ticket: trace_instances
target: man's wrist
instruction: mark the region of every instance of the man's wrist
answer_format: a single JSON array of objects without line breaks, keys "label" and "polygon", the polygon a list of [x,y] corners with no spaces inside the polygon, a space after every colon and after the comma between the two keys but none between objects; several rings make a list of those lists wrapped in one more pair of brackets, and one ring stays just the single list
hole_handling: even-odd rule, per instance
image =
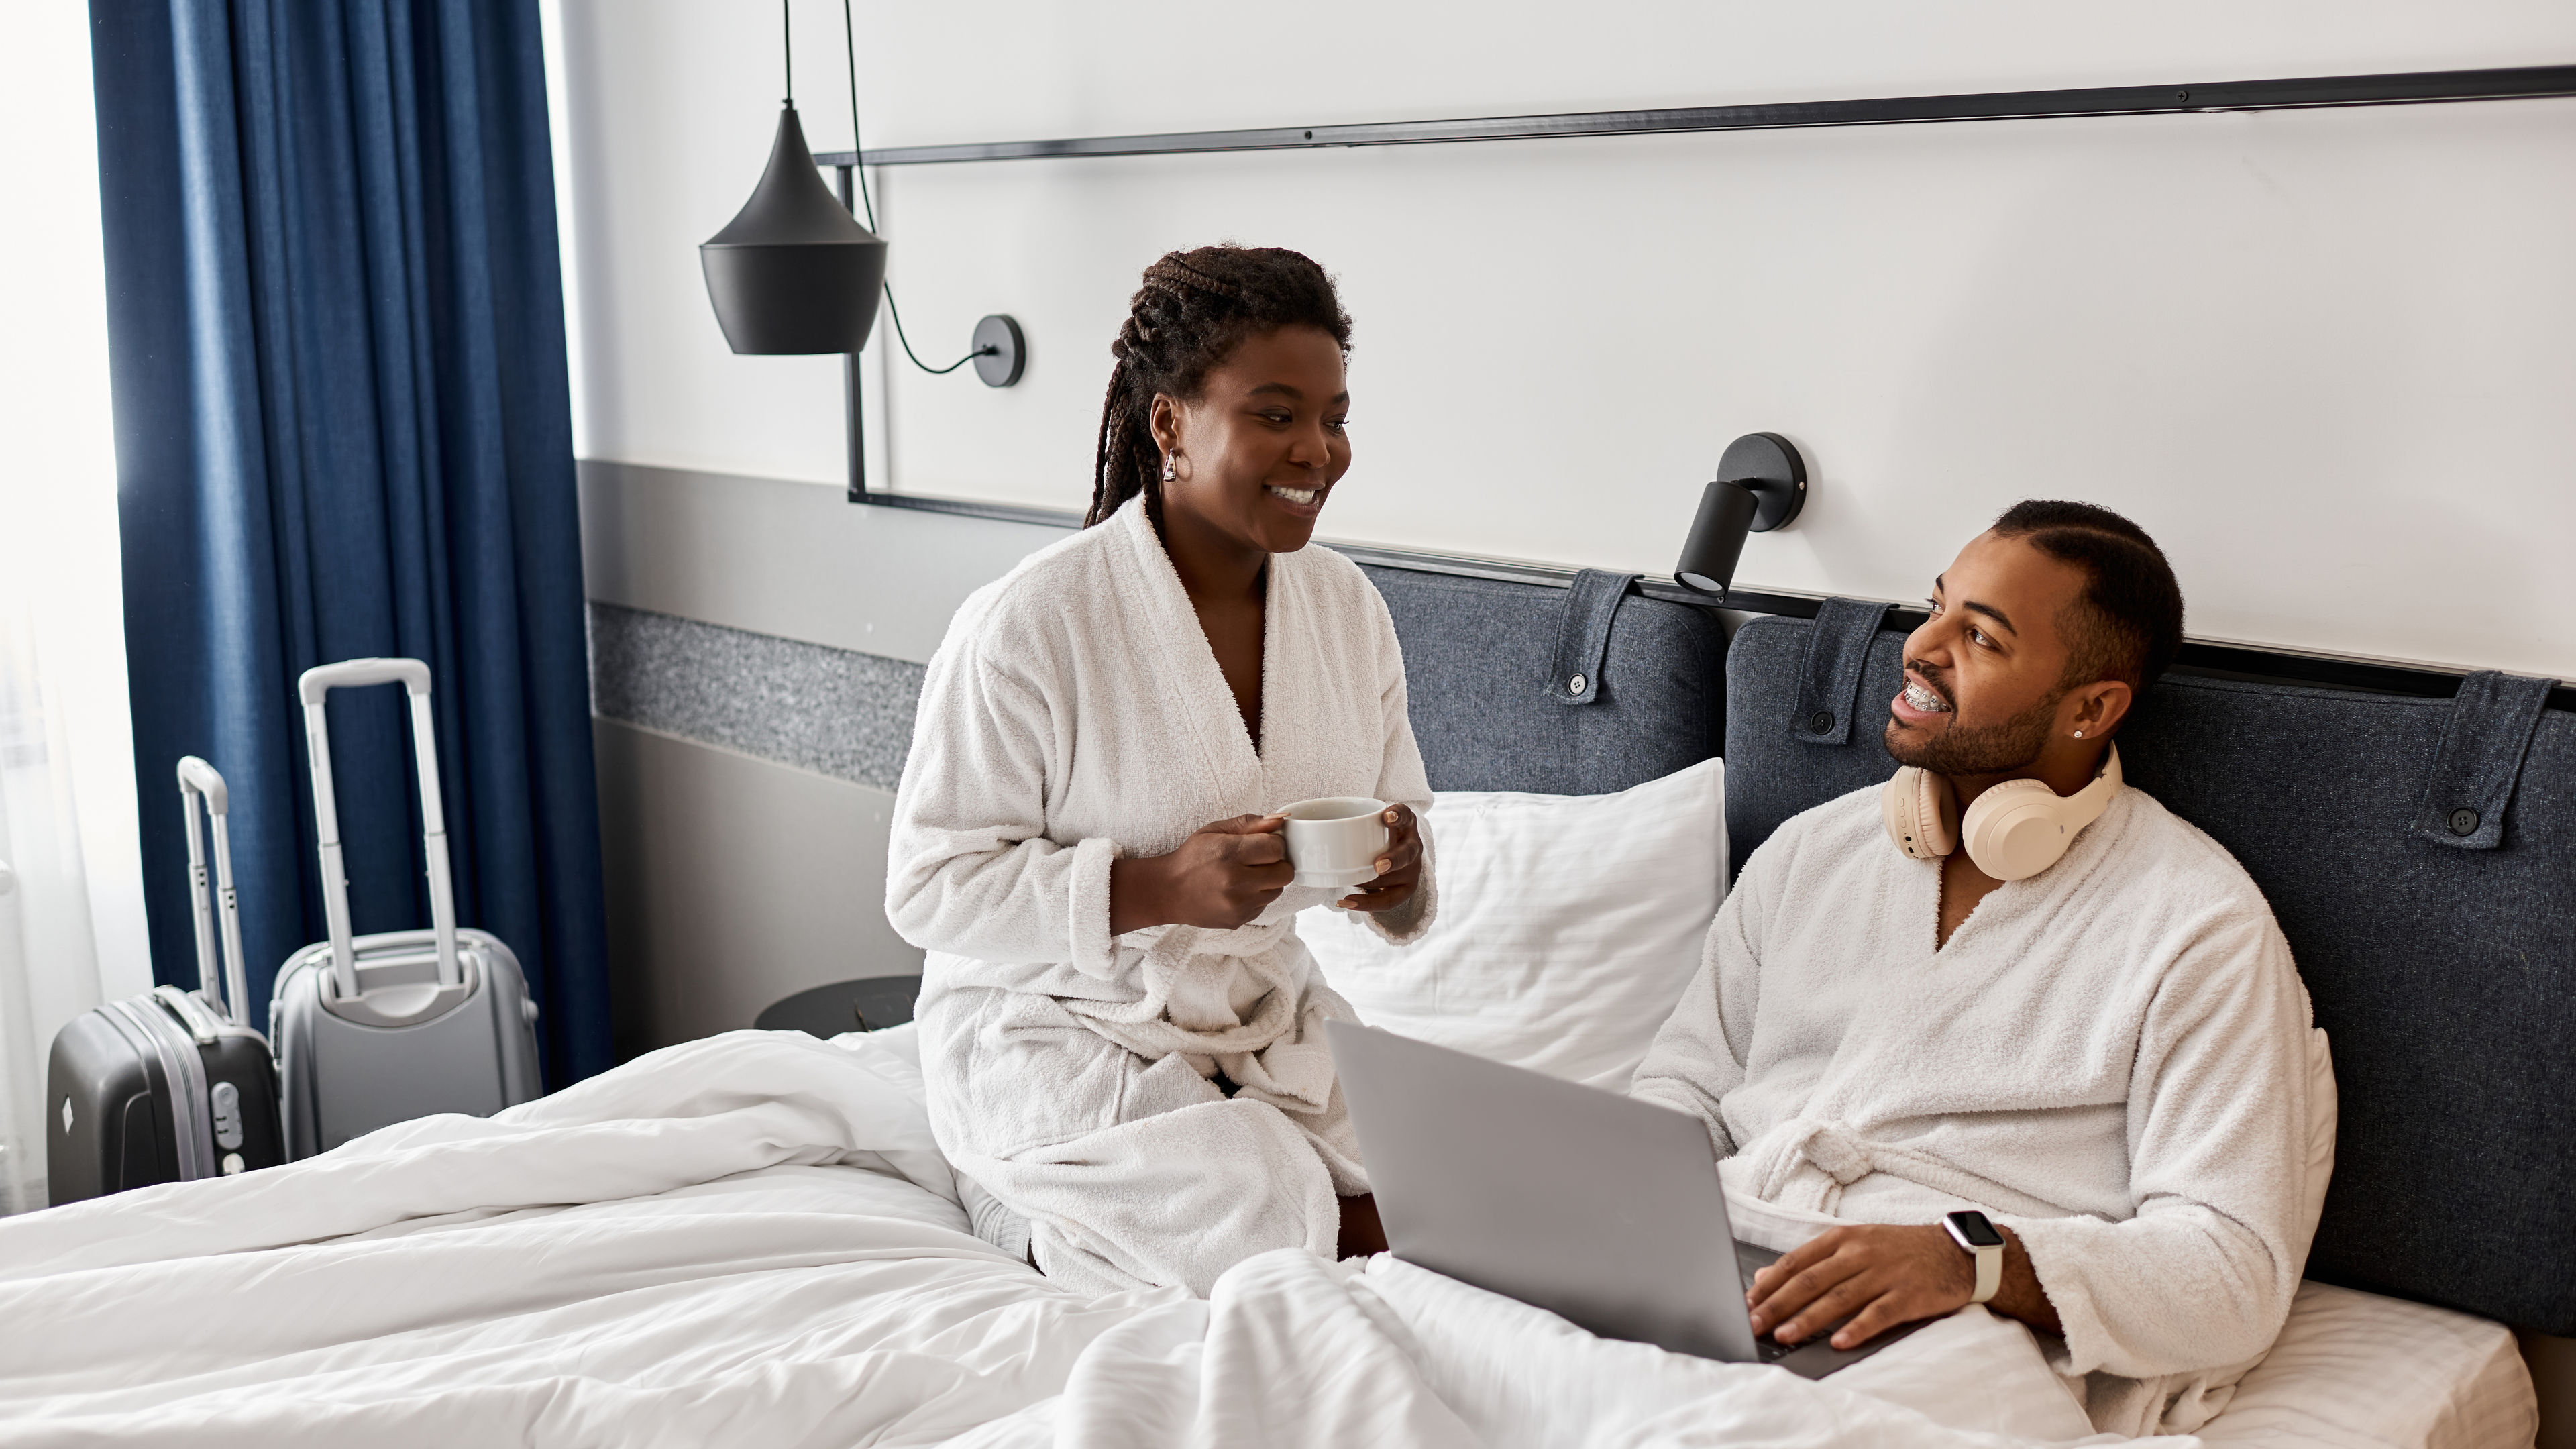
[{"label": "man's wrist", "polygon": [[1995,1311],[2050,1333],[2063,1333],[2063,1327],[2056,1308],[2038,1277],[2035,1264],[2021,1236],[2012,1228],[1998,1225],[1998,1231],[2007,1239],[2003,1286],[1989,1306]]}]

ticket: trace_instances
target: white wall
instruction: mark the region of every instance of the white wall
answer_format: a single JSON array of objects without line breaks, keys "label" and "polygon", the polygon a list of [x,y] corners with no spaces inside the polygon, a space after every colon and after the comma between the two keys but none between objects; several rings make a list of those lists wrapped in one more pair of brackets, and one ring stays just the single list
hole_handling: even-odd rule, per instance
[{"label": "white wall", "polygon": [[[1911,598],[1982,521],[2019,496],[2083,496],[2129,512],[2160,536],[2183,572],[2196,636],[2576,676],[2576,615],[2555,581],[2576,529],[2576,268],[2576,100],[882,169],[879,197],[917,347],[948,361],[980,313],[1012,311],[1031,334],[1028,378],[1008,392],[900,371],[870,387],[897,488],[1071,506],[1085,498],[1108,342],[1141,266],[1164,248],[1226,238],[1303,247],[1339,273],[1355,321],[1356,464],[1324,526],[1343,539],[1663,571],[1719,450],[1741,431],[1782,430],[1808,450],[1817,488],[1799,526],[1747,549],[1745,584]],[[2576,58],[2576,8],[2554,0],[2069,7],[2045,1],[1450,6],[1333,0],[1289,12],[1134,4],[916,6],[859,5],[868,140],[881,144],[1702,103],[2550,63]],[[707,308],[693,250],[749,193],[776,115],[777,11],[749,0],[562,0],[586,456],[820,481],[842,476],[837,363],[728,355]],[[799,96],[817,149],[848,141],[838,13],[809,1],[798,13]]]}]

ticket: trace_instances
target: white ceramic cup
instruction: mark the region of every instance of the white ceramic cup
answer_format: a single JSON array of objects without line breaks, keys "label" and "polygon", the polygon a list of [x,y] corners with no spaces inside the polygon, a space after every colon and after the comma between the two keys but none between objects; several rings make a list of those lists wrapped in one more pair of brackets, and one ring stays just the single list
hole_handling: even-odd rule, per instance
[{"label": "white ceramic cup", "polygon": [[1376,862],[1385,856],[1391,833],[1381,817],[1388,807],[1384,802],[1364,797],[1327,797],[1297,802],[1277,812],[1285,818],[1286,849],[1298,886],[1343,887],[1359,885],[1377,876]]}]

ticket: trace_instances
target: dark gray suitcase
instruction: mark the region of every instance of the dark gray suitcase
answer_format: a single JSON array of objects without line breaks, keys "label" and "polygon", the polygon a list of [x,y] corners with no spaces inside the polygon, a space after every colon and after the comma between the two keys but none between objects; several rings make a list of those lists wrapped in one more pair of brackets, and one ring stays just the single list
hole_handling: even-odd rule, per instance
[{"label": "dark gray suitcase", "polygon": [[[300,949],[280,969],[271,1001],[288,1157],[305,1158],[387,1125],[437,1113],[488,1115],[542,1094],[532,1003],[515,956],[495,935],[456,926],[426,664],[410,659],[360,659],[307,670],[299,680],[317,816],[328,939]],[[324,707],[328,690],[400,682],[408,692],[423,824],[432,927],[352,938]]]},{"label": "dark gray suitcase", "polygon": [[[58,1032],[49,1056],[47,1102],[49,1202],[62,1204],[162,1182],[190,1180],[275,1165],[284,1159],[276,1078],[266,1040],[238,1020],[245,987],[237,902],[229,859],[227,792],[221,776],[201,759],[188,757],[177,766],[190,859],[200,990],[191,994],[169,986],[83,1014]],[[211,824],[214,879],[197,819],[201,801]],[[218,939],[223,950],[223,972],[216,969]]]}]

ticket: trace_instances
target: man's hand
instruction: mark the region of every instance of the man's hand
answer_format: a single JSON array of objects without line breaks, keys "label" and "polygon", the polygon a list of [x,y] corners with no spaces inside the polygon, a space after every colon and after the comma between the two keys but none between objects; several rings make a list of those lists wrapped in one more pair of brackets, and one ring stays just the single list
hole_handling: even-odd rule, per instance
[{"label": "man's hand", "polygon": [[1393,909],[1410,899],[1418,888],[1421,871],[1421,851],[1416,817],[1407,805],[1391,805],[1381,816],[1389,831],[1388,847],[1374,863],[1379,875],[1332,903],[1339,908],[1373,913]]},{"label": "man's hand", "polygon": [[[1974,1262],[1941,1227],[1858,1224],[1831,1229],[1758,1271],[1746,1297],[1755,1334],[1770,1331],[1781,1344],[1802,1343],[1840,1320],[1849,1319],[1831,1338],[1833,1348],[1856,1348],[1885,1330],[1915,1320],[1945,1315],[1969,1304],[1975,1285]],[[2061,1326],[2015,1234],[2000,1228],[2006,1239],[2003,1281],[1989,1308],[2051,1332]]]},{"label": "man's hand", "polygon": [[1167,923],[1223,930],[1239,927],[1256,918],[1293,880],[1283,838],[1284,817],[1247,815],[1205,825],[1166,856],[1121,858],[1112,863],[1108,929],[1113,936]]}]

